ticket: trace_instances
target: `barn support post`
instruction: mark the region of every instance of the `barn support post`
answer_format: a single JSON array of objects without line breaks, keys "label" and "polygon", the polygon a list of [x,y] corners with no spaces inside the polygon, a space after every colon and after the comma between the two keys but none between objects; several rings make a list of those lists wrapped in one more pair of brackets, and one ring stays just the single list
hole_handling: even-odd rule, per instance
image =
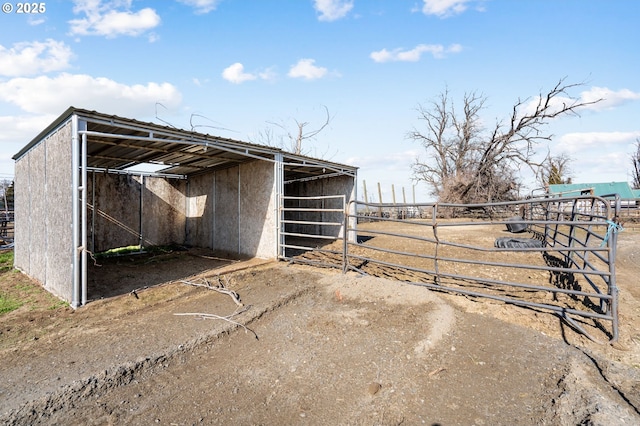
[{"label": "barn support post", "polygon": [[[345,234],[345,240],[349,240],[348,241],[356,244],[357,240],[357,206],[355,202],[358,198],[357,183],[357,172],[354,173],[353,180],[353,184],[352,191],[350,195],[350,199],[345,200],[345,205],[346,211],[350,216],[349,221],[345,222],[344,226]],[[351,234],[347,234],[346,230],[350,228],[354,230]]]},{"label": "barn support post", "polygon": [[79,210],[78,200],[79,174],[79,151],[78,128],[78,117],[74,114],[71,119],[71,123],[72,127],[71,131],[72,167],[72,227],[71,231],[72,233],[73,254],[72,261],[72,296],[71,305],[75,310],[79,305],[79,290],[80,286],[78,249],[80,237],[78,232]]},{"label": "barn support post", "polygon": [[237,200],[237,223],[238,227],[237,238],[237,253],[240,254],[241,252],[241,167],[242,166],[238,165],[238,182],[237,195],[238,193]]},{"label": "barn support post", "polygon": [[144,203],[144,195],[146,184],[145,175],[141,173],[140,176],[140,186],[139,209],[139,238],[138,236],[139,244],[139,251],[142,252],[144,244],[143,225],[144,211],[143,213]]},{"label": "barn support post", "polygon": [[213,172],[213,181],[211,190],[212,192],[211,197],[212,203],[211,227],[210,242],[210,246],[212,249],[215,247],[216,239],[216,207],[217,209],[216,198],[217,172]]},{"label": "barn support post", "polygon": [[96,182],[96,172],[92,170],[92,216],[91,221],[92,219],[91,226],[91,252],[94,253],[95,251],[95,228],[96,208],[95,204],[96,200],[95,190]]},{"label": "barn support post", "polygon": [[283,210],[284,204],[283,198],[284,194],[284,176],[283,153],[274,153],[274,169],[275,179],[274,198],[275,214],[276,222],[275,220],[276,252],[276,257],[285,256],[284,247],[284,236],[281,229],[284,212]]},{"label": "barn support post", "polygon": [[[87,135],[82,133],[81,158],[81,235],[81,304],[84,305],[87,303]],[[86,121],[80,121],[78,124],[80,130],[86,130]]]},{"label": "barn support post", "polygon": [[86,190],[87,184],[87,137],[84,132],[80,139],[80,133],[86,131],[86,121],[78,119],[78,116],[74,114],[71,118],[72,180],[72,234],[73,250],[72,273],[72,290],[71,305],[74,309],[86,303],[86,290],[87,282],[86,259],[87,229],[87,194]]}]

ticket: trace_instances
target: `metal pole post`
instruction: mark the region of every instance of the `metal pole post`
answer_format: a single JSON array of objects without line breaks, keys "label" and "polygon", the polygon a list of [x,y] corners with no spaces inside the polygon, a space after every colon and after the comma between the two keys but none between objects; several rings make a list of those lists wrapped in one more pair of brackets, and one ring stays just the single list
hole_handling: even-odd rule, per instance
[{"label": "metal pole post", "polygon": [[78,190],[79,186],[79,159],[78,122],[78,117],[74,114],[71,119],[71,138],[72,162],[71,166],[72,172],[72,230],[72,297],[71,305],[74,309],[79,306],[80,286],[79,276],[80,262],[78,251],[80,237],[78,228],[79,222]]},{"label": "metal pole post", "polygon": [[[81,219],[80,223],[81,229],[81,304],[84,305],[87,303],[87,135],[82,133],[81,160],[81,180],[82,184],[81,189]],[[84,121],[78,124],[86,131],[86,123]]]}]

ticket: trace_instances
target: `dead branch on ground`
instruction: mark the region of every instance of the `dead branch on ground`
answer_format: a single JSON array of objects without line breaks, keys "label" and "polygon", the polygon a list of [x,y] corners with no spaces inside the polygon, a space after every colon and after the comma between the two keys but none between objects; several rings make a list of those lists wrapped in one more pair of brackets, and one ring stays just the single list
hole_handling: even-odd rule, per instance
[{"label": "dead branch on ground", "polygon": [[251,332],[257,340],[259,340],[258,336],[255,332],[244,325],[231,319],[232,318],[250,309],[251,305],[247,306],[242,308],[244,309],[237,310],[233,313],[226,316],[222,316],[214,314],[202,313],[174,313],[174,315],[179,316],[195,316],[201,319],[217,319],[221,320],[226,321],[237,326],[243,327],[246,333]]},{"label": "dead branch on ground", "polygon": [[[178,281],[184,284],[198,287],[202,287],[219,292],[225,294],[229,295],[237,305],[241,307],[244,306],[241,302],[238,294],[234,290],[229,290],[226,286],[220,279],[220,277],[216,277],[217,280],[217,284],[213,284],[208,281],[206,277],[201,279],[202,283],[184,280]],[[228,280],[225,276],[225,280],[228,285]]]}]

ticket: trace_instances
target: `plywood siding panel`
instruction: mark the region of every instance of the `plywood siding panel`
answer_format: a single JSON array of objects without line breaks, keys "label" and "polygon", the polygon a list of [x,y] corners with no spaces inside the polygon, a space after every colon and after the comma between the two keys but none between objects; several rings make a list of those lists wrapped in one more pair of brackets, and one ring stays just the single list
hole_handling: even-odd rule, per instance
[{"label": "plywood siding panel", "polygon": [[[50,137],[49,139],[38,145],[30,152],[30,208],[29,213],[31,225],[30,252],[30,275],[38,281],[49,287],[50,283],[46,283],[47,273],[47,235],[49,231],[47,228],[47,218],[50,210],[57,210],[58,206],[55,198],[51,198],[51,206],[47,202],[47,177],[46,156],[47,152],[46,145],[52,142]],[[50,180],[55,181],[55,177],[53,175]],[[52,186],[51,191],[55,190]]]},{"label": "plywood siding panel", "polygon": [[45,286],[53,293],[69,301],[72,301],[73,285],[73,272],[72,267],[75,250],[73,246],[72,217],[72,203],[77,199],[78,191],[73,188],[72,179],[72,128],[70,120],[46,141],[46,204],[47,208],[46,225],[47,236],[46,241],[46,260],[47,270]]},{"label": "plywood siding panel", "polygon": [[239,217],[240,225],[240,252],[244,255],[267,258],[273,258],[277,256],[276,237],[276,228],[275,201],[274,197],[275,187],[274,167],[272,163],[263,161],[255,161],[240,165],[240,213]]},{"label": "plywood siding panel", "polygon": [[105,173],[96,173],[94,193],[89,196],[89,202],[95,198],[95,217],[93,223],[95,224],[93,240],[95,252],[101,252],[112,248],[129,246],[139,244],[140,220],[140,203],[141,191],[140,182],[131,176]]},{"label": "plywood siding panel", "polygon": [[186,216],[187,224],[187,231],[186,240],[187,244],[199,247],[213,248],[214,230],[214,206],[215,184],[215,172],[203,175],[195,176],[189,179],[188,185],[187,204],[187,212]]},{"label": "plywood siding panel", "polygon": [[239,212],[238,200],[239,195],[238,191],[239,167],[234,167],[216,172],[215,201],[214,249],[228,252],[234,254],[238,254]]},{"label": "plywood siding panel", "polygon": [[14,266],[27,274],[30,274],[30,218],[29,214],[30,208],[30,161],[31,153],[28,153],[15,163],[15,178],[14,183],[15,189],[14,193],[15,225],[15,233]]},{"label": "plywood siding panel", "polygon": [[144,245],[184,244],[185,240],[186,202],[186,181],[177,179],[167,179],[147,176],[144,180],[143,193],[142,230]]}]

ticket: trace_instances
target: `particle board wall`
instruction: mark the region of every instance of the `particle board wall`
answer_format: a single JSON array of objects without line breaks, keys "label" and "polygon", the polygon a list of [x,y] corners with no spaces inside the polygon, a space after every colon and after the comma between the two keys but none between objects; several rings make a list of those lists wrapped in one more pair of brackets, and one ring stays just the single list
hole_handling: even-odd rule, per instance
[{"label": "particle board wall", "polygon": [[232,254],[240,254],[239,245],[239,190],[240,168],[237,166],[227,169],[216,171],[214,210],[214,244],[213,249],[218,250]]},{"label": "particle board wall", "polygon": [[189,178],[187,198],[187,244],[219,250],[232,254],[268,258],[273,258],[277,256],[276,237],[275,185],[275,173],[273,163],[264,161],[252,161],[233,168],[218,171]]},{"label": "particle board wall", "polygon": [[216,177],[215,172],[205,174],[190,177],[188,182],[186,230],[187,228],[186,240],[187,244],[198,247],[214,248],[214,204]]},{"label": "particle board wall", "polygon": [[[96,172],[89,180],[88,202],[90,206],[88,210],[88,237],[94,252],[101,252],[113,248],[130,246],[140,244],[141,236],[143,245],[152,245],[183,244],[185,240],[185,200],[186,180],[181,180],[135,175]],[[90,208],[93,202],[96,208]]]},{"label": "particle board wall", "polygon": [[26,274],[30,274],[30,218],[27,212],[30,210],[30,200],[31,198],[29,189],[30,173],[30,153],[28,153],[15,163],[14,196],[15,221],[14,236],[16,243],[14,249],[14,266]]},{"label": "particle board wall", "polygon": [[180,179],[168,179],[148,176],[135,178],[142,184],[143,191],[142,206],[142,233],[144,245],[155,245],[184,244],[185,240],[186,202],[186,193],[187,181]]},{"label": "particle board wall", "polygon": [[15,266],[41,283],[50,292],[70,302],[73,295],[72,280],[73,246],[72,223],[72,202],[73,198],[71,157],[71,122],[68,121],[36,145],[16,162],[16,195]]},{"label": "particle board wall", "polygon": [[99,172],[94,172],[89,179],[88,204],[94,207],[88,209],[88,238],[93,252],[98,253],[113,248],[130,246],[140,244],[139,234],[140,230],[140,205],[141,189],[140,182],[130,175],[115,174]]},{"label": "particle board wall", "polygon": [[47,267],[47,274],[45,287],[55,294],[69,301],[73,299],[73,274],[72,267],[74,254],[72,224],[73,217],[72,211],[74,196],[78,192],[73,189],[72,146],[72,130],[71,121],[69,121],[47,140],[46,147],[46,198],[47,214],[46,227],[47,241],[46,245]]},{"label": "particle board wall", "polygon": [[[31,232],[29,245],[30,253],[30,258],[29,275],[41,283],[48,287],[47,278],[47,253],[48,249],[47,244],[47,227],[49,207],[55,210],[57,203],[51,203],[52,205],[48,207],[47,198],[47,187],[46,164],[47,144],[51,141],[48,139],[33,148],[30,153],[30,209],[28,212],[31,224]],[[49,176],[50,180],[55,181],[55,176]],[[66,173],[70,173],[70,168],[68,168]],[[70,192],[71,187],[68,188]]]},{"label": "particle board wall", "polygon": [[276,236],[275,187],[275,171],[273,163],[262,161],[254,161],[240,165],[240,211],[239,218],[241,254],[265,258],[273,258],[277,256]]}]

